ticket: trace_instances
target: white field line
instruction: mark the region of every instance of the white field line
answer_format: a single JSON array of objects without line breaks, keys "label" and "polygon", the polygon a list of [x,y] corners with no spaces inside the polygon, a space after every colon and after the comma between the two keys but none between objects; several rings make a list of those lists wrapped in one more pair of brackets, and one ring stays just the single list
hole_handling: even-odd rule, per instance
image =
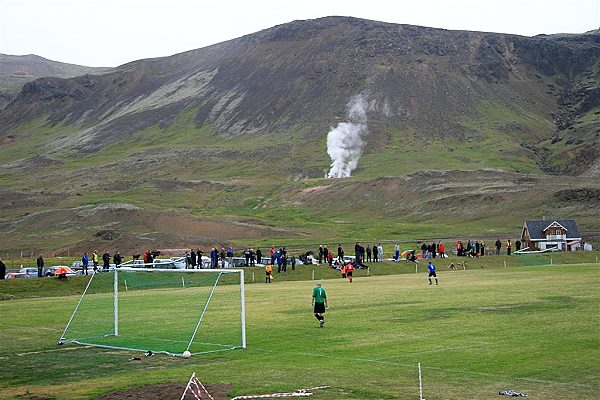
[{"label": "white field line", "polygon": [[[449,373],[487,377],[506,380],[516,380],[539,383],[559,386],[591,388],[596,388],[596,385],[579,384],[575,383],[551,381],[524,377],[517,377],[470,371],[458,370],[427,366],[422,369],[425,370],[436,370]],[[377,359],[373,359],[335,356],[320,354],[301,352],[297,352],[296,355],[307,357],[319,357],[327,359],[343,359],[355,362],[364,362],[392,366],[397,366],[410,368],[414,368],[415,363],[404,363],[388,361]],[[252,350],[271,353],[276,351],[255,348],[251,348]]]},{"label": "white field line", "polygon": [[17,328],[21,328],[31,330],[31,329],[40,330],[45,330],[62,333],[62,329],[47,327],[39,326],[35,327],[18,325],[14,324],[3,324],[3,326],[8,327]]},{"label": "white field line", "polygon": [[91,348],[88,346],[81,346],[79,347],[63,347],[55,349],[51,349],[36,351],[25,352],[21,353],[17,353],[13,355],[9,356],[1,356],[0,359],[8,359],[14,356],[24,356],[49,353],[57,352],[74,350],[86,348]]}]

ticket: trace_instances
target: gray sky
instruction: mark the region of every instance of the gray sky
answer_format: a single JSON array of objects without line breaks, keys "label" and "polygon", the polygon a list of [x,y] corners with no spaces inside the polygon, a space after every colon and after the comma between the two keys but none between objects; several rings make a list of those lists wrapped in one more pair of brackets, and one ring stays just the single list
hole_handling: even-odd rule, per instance
[{"label": "gray sky", "polygon": [[231,39],[294,20],[315,18],[333,15],[349,16],[395,23],[418,25],[451,29],[510,33],[531,36],[542,33],[580,33],[600,27],[600,0],[362,0],[250,0],[246,1],[192,0],[0,0],[0,54],[36,54],[53,60],[91,66],[116,66],[136,59],[170,55]]}]

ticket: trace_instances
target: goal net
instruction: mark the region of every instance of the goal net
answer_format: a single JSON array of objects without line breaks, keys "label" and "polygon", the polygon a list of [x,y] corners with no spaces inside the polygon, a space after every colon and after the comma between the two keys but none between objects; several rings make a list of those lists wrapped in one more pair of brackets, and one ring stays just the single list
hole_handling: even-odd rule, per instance
[{"label": "goal net", "polygon": [[245,332],[244,275],[242,270],[219,269],[213,270],[193,270],[118,268],[113,271],[93,274],[62,334],[59,344],[71,343],[117,349],[144,351],[180,356],[187,350],[192,354],[200,354],[246,347]]}]

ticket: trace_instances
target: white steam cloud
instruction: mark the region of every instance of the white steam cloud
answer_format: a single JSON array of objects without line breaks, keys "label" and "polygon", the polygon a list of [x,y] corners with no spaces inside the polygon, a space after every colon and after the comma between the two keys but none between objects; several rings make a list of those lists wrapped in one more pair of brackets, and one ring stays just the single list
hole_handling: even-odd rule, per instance
[{"label": "white steam cloud", "polygon": [[353,170],[357,167],[358,161],[362,153],[364,144],[362,138],[367,132],[367,99],[362,95],[357,95],[352,97],[346,107],[347,111],[347,116],[350,122],[342,122],[330,130],[327,137],[327,152],[332,161],[330,170],[327,175],[328,178],[337,178],[350,177]]}]

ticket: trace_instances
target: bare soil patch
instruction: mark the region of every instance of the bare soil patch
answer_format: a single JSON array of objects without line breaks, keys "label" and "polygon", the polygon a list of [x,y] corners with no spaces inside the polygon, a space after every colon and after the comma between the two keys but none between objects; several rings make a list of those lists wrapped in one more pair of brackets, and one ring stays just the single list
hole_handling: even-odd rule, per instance
[{"label": "bare soil patch", "polygon": [[[164,384],[148,385],[122,390],[115,390],[97,397],[96,400],[109,400],[132,399],[158,400],[175,399],[179,399],[186,387],[186,383],[162,383]],[[224,400],[229,399],[228,394],[234,387],[228,384],[205,384],[207,391],[212,395],[215,400]],[[188,393],[184,399],[194,399],[193,395]]]}]

